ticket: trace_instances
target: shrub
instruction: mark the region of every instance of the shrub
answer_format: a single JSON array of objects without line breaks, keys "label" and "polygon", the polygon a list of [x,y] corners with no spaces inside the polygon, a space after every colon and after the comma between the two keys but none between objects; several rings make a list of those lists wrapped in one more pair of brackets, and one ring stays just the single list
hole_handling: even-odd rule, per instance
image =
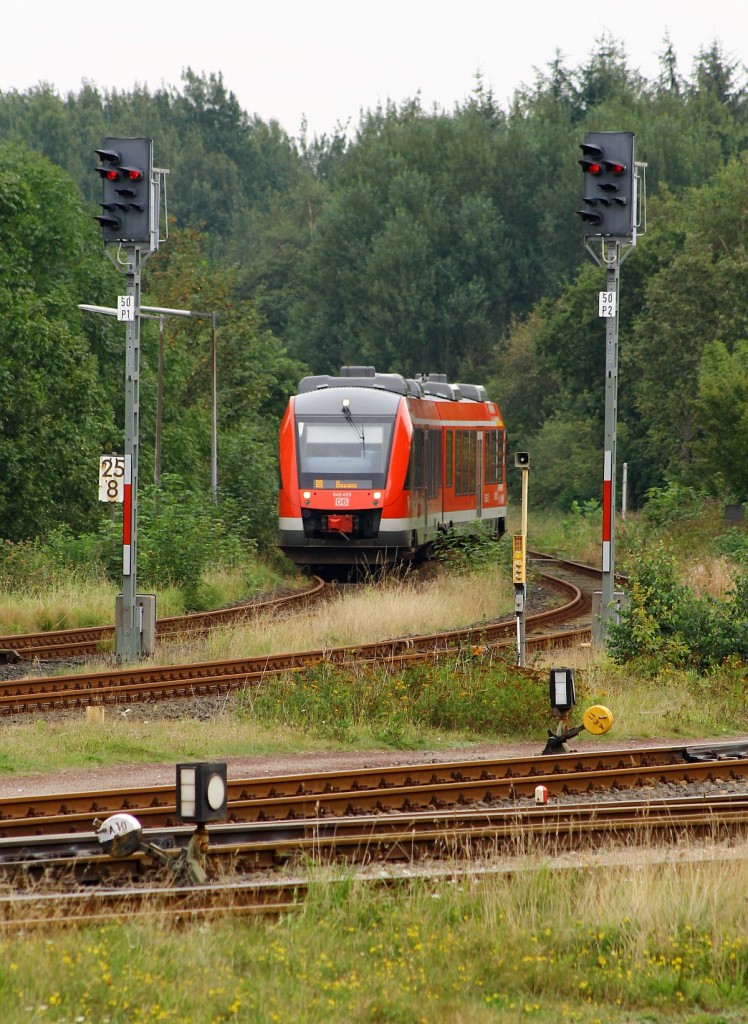
[{"label": "shrub", "polygon": [[702,513],[706,499],[705,494],[693,488],[670,482],[666,488],[650,488],[646,493],[645,516],[654,524],[658,526],[666,526],[674,522],[696,518]]},{"label": "shrub", "polygon": [[748,660],[748,577],[742,576],[724,598],[698,597],[680,581],[674,556],[661,548],[633,557],[628,567],[630,604],[621,613],[619,623],[610,623],[606,636],[607,650],[618,664],[635,661],[655,671],[666,667],[693,667],[702,671],[736,659],[742,662]]},{"label": "shrub", "polygon": [[740,529],[736,527],[732,527],[715,540],[715,546],[717,553],[740,563],[748,564],[748,532],[744,529]]}]

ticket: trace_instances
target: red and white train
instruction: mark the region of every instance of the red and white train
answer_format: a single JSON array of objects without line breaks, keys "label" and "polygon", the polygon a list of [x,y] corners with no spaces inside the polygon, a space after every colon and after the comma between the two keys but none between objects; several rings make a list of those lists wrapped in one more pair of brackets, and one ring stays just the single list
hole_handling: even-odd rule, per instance
[{"label": "red and white train", "polygon": [[441,373],[413,380],[391,373],[376,373],[373,367],[344,366],[339,377],[323,375],[302,378],[297,395],[291,397],[280,427],[279,547],[297,564],[312,565],[387,563],[416,557],[443,531],[471,529],[478,521],[488,522],[499,536],[506,530],[506,431],[497,405],[489,400],[482,385],[450,384]]}]

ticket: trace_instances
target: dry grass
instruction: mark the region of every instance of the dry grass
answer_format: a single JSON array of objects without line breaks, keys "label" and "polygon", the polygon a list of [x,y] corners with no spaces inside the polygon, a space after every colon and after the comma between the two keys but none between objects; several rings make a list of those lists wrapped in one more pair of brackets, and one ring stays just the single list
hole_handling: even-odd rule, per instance
[{"label": "dry grass", "polygon": [[5,634],[20,634],[36,632],[42,629],[58,630],[113,621],[116,590],[112,585],[88,583],[84,585],[66,586],[61,584],[43,593],[34,592],[26,593],[0,591],[0,630]]},{"label": "dry grass", "polygon": [[687,565],[683,571],[682,582],[693,590],[700,596],[722,597],[734,584],[737,572],[736,564],[721,556],[705,560],[696,561]]},{"label": "dry grass", "polygon": [[748,870],[744,858],[691,862],[679,851],[668,863],[649,863],[635,854],[597,870],[578,865],[561,874],[546,869],[544,861],[523,862],[530,870],[455,878],[410,879],[387,889],[369,886],[341,868],[321,873],[297,911],[278,920],[233,916],[173,924],[138,913],[99,926],[6,933],[2,947],[6,981],[2,990],[4,1024],[32,1021],[168,1021],[178,1024],[213,1021],[323,1022],[379,1021],[394,1024],[514,1024],[523,1019],[539,1024],[629,1024],[659,1021],[737,1023],[745,1020],[746,990],[745,906],[748,895]]},{"label": "dry grass", "polygon": [[398,637],[436,632],[484,622],[513,612],[513,587],[496,569],[480,576],[454,577],[443,575],[424,582],[415,577],[403,580],[391,579],[381,586],[365,586],[353,591],[345,591],[324,604],[281,617],[265,618],[237,627],[215,631],[196,647],[162,649],[162,660],[218,660],[367,643]]}]

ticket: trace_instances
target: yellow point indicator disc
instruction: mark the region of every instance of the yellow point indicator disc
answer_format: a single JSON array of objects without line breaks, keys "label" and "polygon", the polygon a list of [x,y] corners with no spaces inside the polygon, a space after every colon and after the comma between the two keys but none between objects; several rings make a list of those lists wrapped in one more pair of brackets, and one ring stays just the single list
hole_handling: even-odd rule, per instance
[{"label": "yellow point indicator disc", "polygon": [[596,705],[587,709],[582,716],[582,723],[587,731],[594,734],[603,734],[611,729],[613,722],[612,712],[606,707],[602,705]]}]

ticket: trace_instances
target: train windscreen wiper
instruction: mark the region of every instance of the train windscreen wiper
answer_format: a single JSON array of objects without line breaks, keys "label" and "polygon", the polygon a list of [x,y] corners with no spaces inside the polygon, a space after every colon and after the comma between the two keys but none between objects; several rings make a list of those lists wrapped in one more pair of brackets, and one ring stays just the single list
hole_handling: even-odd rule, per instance
[{"label": "train windscreen wiper", "polygon": [[344,398],[342,402],[342,409],[344,416],[356,433],[362,443],[362,453],[365,454],[365,437],[363,423],[359,430],[359,428],[354,421],[349,406],[349,398]]}]

